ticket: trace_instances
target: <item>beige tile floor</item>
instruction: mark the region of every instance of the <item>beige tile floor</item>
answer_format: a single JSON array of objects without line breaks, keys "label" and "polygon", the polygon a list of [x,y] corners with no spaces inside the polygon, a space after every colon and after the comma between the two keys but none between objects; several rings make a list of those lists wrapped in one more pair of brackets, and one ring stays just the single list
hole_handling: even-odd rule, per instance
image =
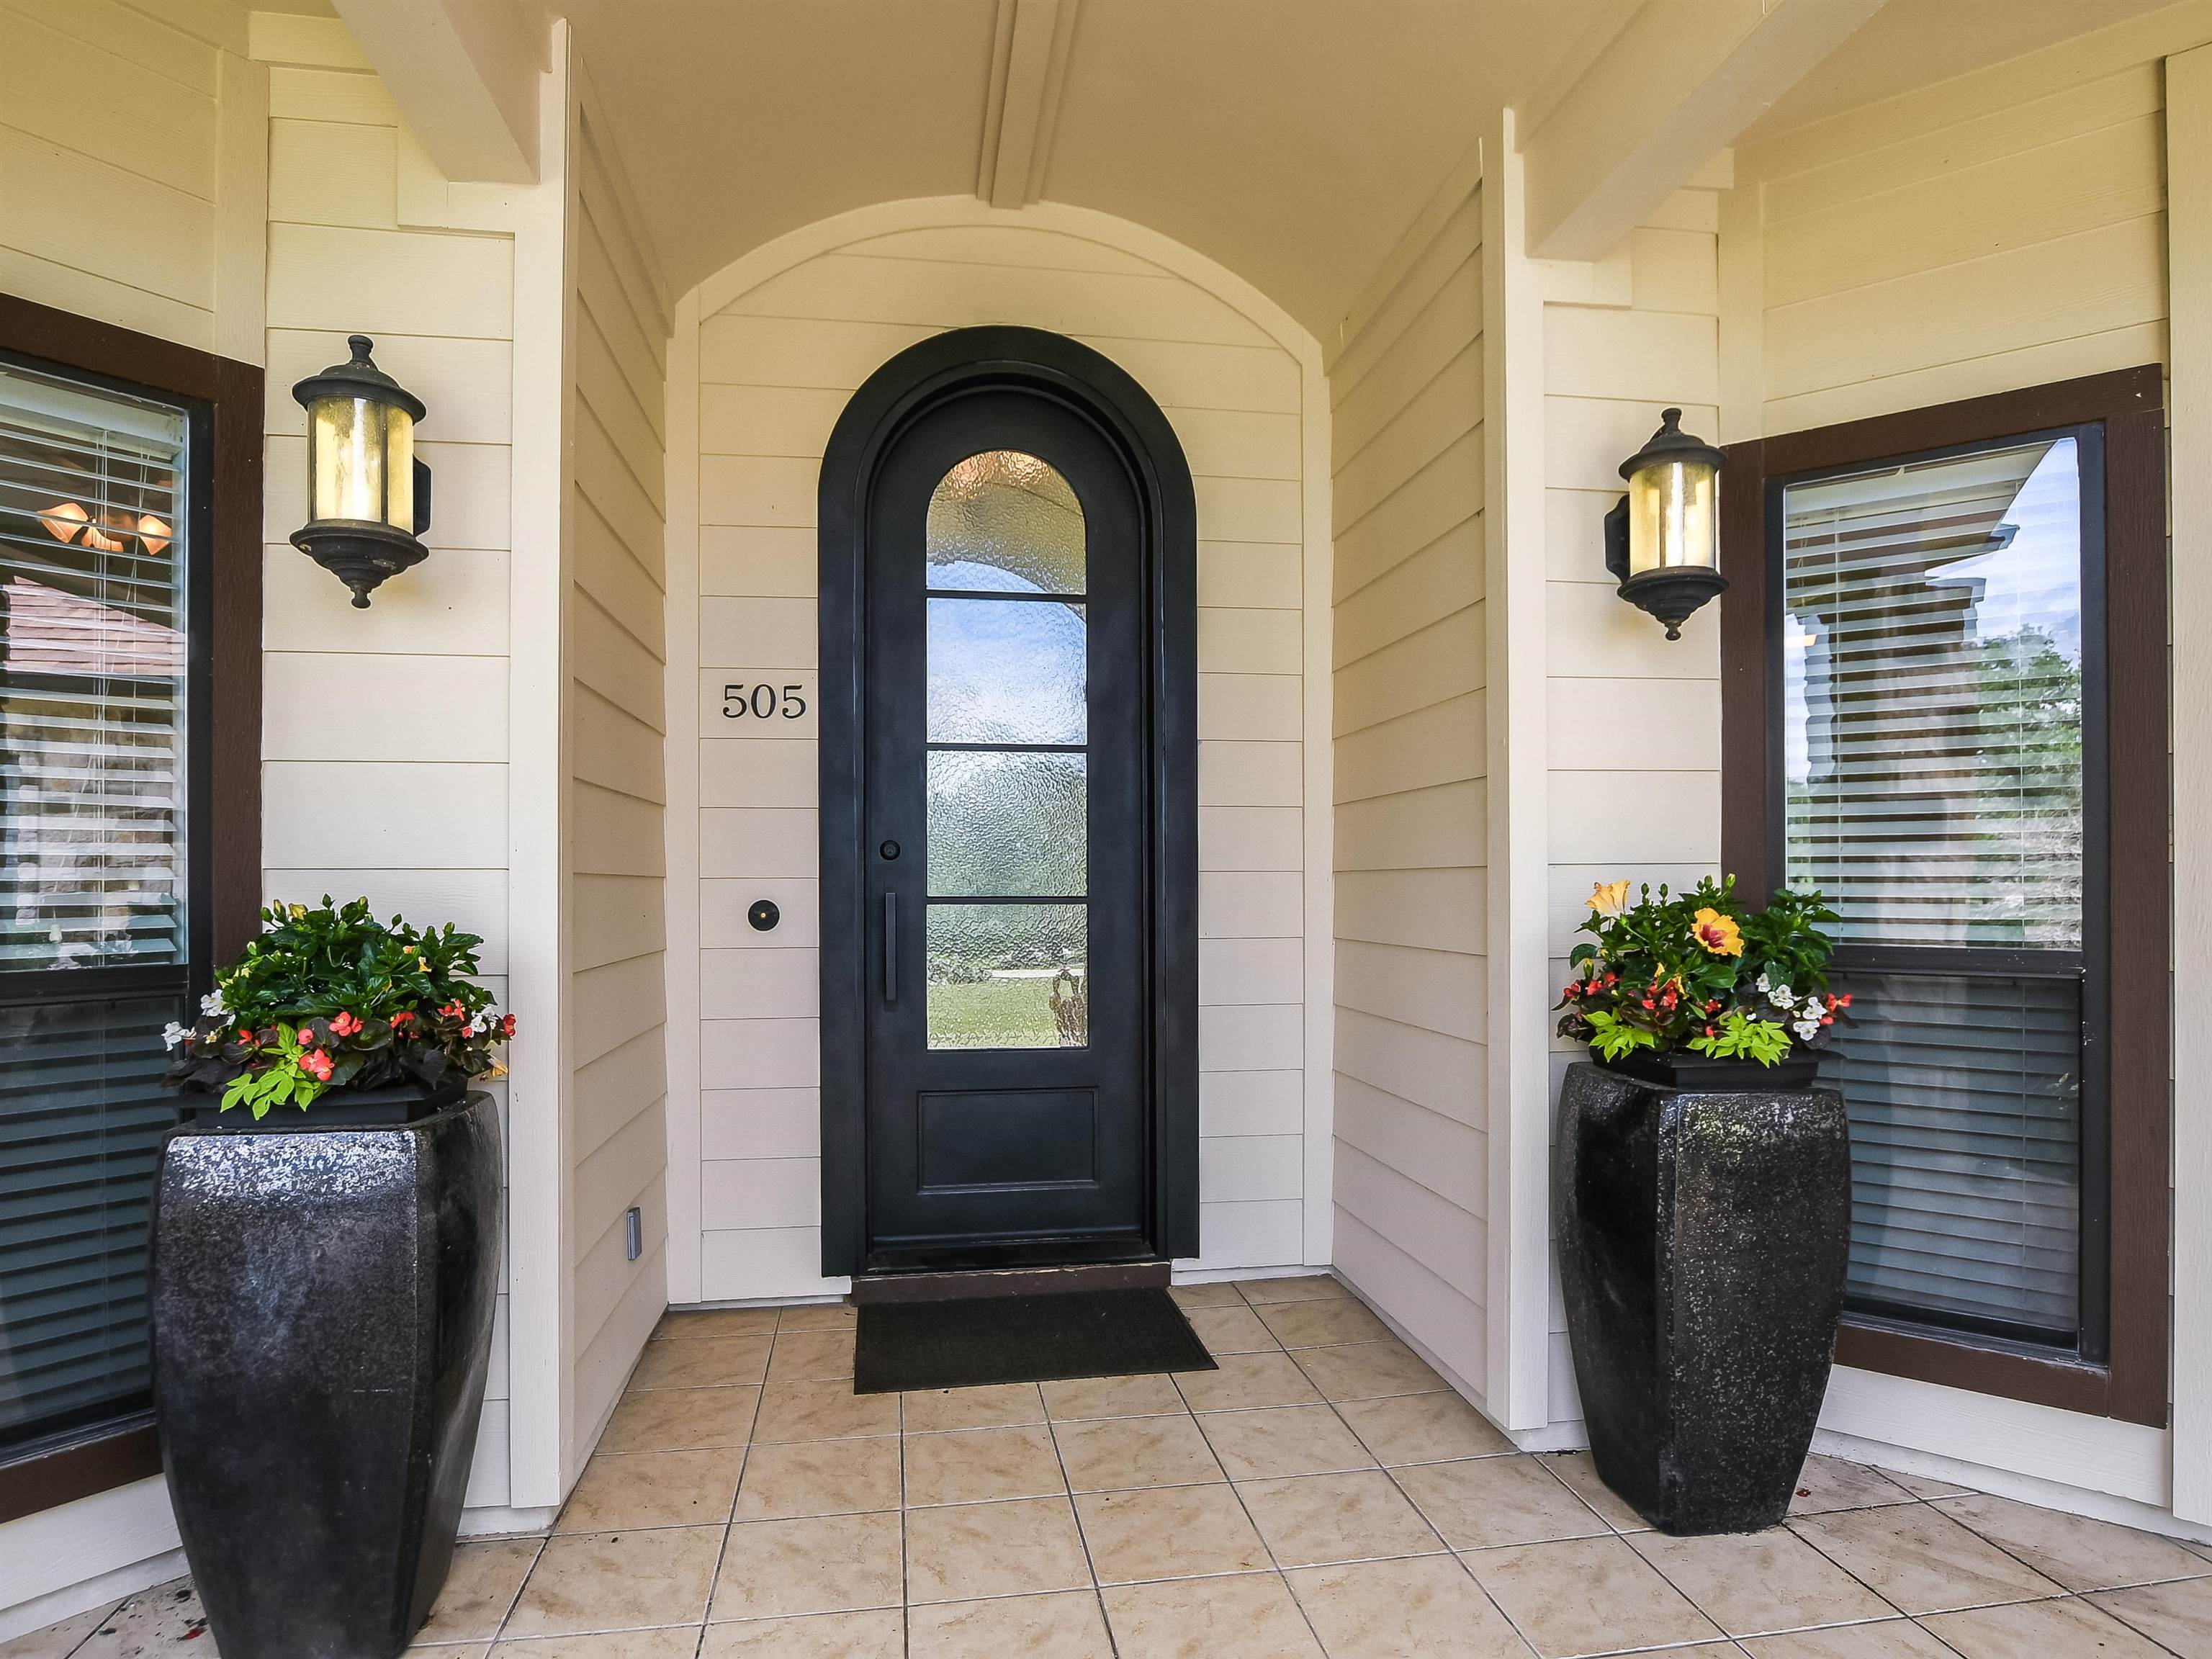
[{"label": "beige tile floor", "polygon": [[[658,1331],[578,1488],[549,1536],[465,1543],[415,1659],[1548,1659],[1628,1652],[1714,1659],[2212,1659],[2212,1549],[1815,1456],[1786,1527],[1753,1536],[1676,1540],[1650,1532],[1598,1482],[1585,1455],[1520,1455],[1331,1279],[1305,1277],[1177,1290],[1221,1370],[871,1398],[851,1394],[852,1312],[830,1307],[672,1314]],[[188,1583],[179,1582],[0,1647],[0,1659],[216,1659]]]}]

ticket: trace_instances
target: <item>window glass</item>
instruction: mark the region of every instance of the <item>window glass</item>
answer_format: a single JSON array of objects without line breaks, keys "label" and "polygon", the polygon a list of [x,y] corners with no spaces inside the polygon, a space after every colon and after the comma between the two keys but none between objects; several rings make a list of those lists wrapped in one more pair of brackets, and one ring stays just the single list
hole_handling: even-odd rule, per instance
[{"label": "window glass", "polygon": [[185,443],[182,414],[0,364],[0,972],[184,961],[186,892],[183,805],[186,663],[179,483]]},{"label": "window glass", "polygon": [[1790,877],[1819,886],[1843,915],[1841,937],[1884,945],[2081,947],[2082,850],[2081,498],[2076,441],[2071,438],[1790,486],[1786,493],[1785,814]]},{"label": "window glass", "polygon": [[2083,525],[2080,441],[2066,436],[1787,484],[1784,492],[1783,811],[1788,880],[1820,889],[1839,913],[1837,985],[1856,997],[1823,1069],[1842,1089],[1852,1118],[1855,1184],[1850,1296],[1862,1311],[2067,1347],[2079,1328],[2084,912]]},{"label": "window glass", "polygon": [[174,1097],[162,1089],[164,1024],[185,1014],[191,970],[188,927],[187,418],[177,409],[0,361],[0,1457],[142,1413],[149,1404],[146,1287],[152,1179],[161,1136],[179,1121]]}]

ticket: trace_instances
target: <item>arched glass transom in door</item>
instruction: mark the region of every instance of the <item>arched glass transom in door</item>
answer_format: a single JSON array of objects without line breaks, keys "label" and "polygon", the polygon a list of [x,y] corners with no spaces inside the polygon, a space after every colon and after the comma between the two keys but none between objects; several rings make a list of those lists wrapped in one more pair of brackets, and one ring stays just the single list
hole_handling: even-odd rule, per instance
[{"label": "arched glass transom in door", "polygon": [[930,496],[926,527],[927,853],[926,1030],[930,1048],[1082,1047],[1088,1042],[1088,702],[1085,521],[1081,505],[1063,475],[1043,459],[1014,450],[995,450],[969,457],[948,470]]}]

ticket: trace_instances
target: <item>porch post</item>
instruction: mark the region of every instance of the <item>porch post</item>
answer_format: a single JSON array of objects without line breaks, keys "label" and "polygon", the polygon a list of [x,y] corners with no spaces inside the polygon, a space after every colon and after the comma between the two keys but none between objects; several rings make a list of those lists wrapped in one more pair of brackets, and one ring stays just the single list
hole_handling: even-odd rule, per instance
[{"label": "porch post", "polygon": [[1540,1430],[1549,1423],[1548,1042],[1546,1025],[1547,842],[1543,301],[1539,270],[1526,254],[1526,181],[1510,108],[1485,140],[1482,185],[1485,416],[1485,618],[1487,674],[1488,948],[1487,1117],[1490,1137],[1487,1402],[1492,1415],[1507,1430]]},{"label": "porch post", "polygon": [[[2172,988],[2197,988],[2212,974],[2212,893],[2201,875],[2212,859],[2212,479],[2202,462],[2212,450],[2212,45],[2165,59],[2171,358],[2170,420],[2172,507],[2170,559],[2174,904]],[[2195,1036],[2198,1023],[2178,1019],[2172,1066],[2174,1112],[2173,1310],[2172,1447],[2173,1514],[2185,1520],[2212,1522],[2212,1055]]]}]

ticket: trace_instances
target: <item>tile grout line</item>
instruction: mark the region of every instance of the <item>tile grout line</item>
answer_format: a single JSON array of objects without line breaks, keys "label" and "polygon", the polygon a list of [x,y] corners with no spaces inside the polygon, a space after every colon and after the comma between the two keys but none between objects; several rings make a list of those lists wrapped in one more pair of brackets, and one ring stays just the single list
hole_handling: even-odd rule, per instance
[{"label": "tile grout line", "polygon": [[1119,1644],[1103,1596],[1103,1591],[1079,1508],[1076,1504],[1073,1480],[1066,1467],[1064,1452],[1059,1444],[1055,1425],[1050,1420],[1050,1408],[1038,1383],[1039,1408],[1048,1419],[1045,1427],[1047,1440],[1051,1444],[1069,1504],[1071,1519],[1075,1527],[1091,1581],[1091,1589],[1109,1645],[1109,1655],[1119,1656]]},{"label": "tile grout line", "polygon": [[[2074,1590],[2058,1581],[1998,1539],[1990,1537],[1969,1522],[1937,1506],[1941,1500],[1916,1496],[1913,1500],[1968,1531],[1972,1536],[2059,1589],[2058,1596],[2033,1596],[2010,1601],[1984,1603],[1975,1607],[1943,1610],[1942,1613],[1931,1613],[1924,1617],[1936,1617],[1951,1613],[1981,1611],[1995,1607],[2024,1605],[2033,1602],[2070,1601],[2079,1602],[2138,1635],[2171,1656],[2176,1650],[2087,1598],[2092,1592]],[[2150,1584],[2194,1582],[2205,1575],[2191,1575],[2189,1578],[2148,1581],[2142,1583],[2110,1587],[2114,1589],[2140,1588]],[[1917,1625],[1922,1615],[1911,1615]],[[1935,1631],[1928,1633],[1942,1640]],[[1996,1496],[1992,1494],[1969,1494],[1975,1496]]]},{"label": "tile grout line", "polygon": [[[1318,1628],[1315,1626],[1311,1613],[1298,1594],[1286,1571],[1282,1565],[1273,1544],[1266,1536],[1265,1533],[1259,1528],[1255,1518],[1251,1516],[1249,1505],[1241,1487],[1233,1480],[1230,1483],[1231,1492],[1235,1494],[1241,1507],[1244,1509],[1249,1524],[1253,1526],[1255,1534],[1260,1537],[1263,1548],[1267,1550],[1270,1561],[1274,1565],[1277,1574],[1283,1583],[1286,1594],[1290,1595],[1293,1604],[1297,1609],[1301,1618],[1312,1635],[1316,1646],[1328,1659],[1328,1644]],[[1297,1372],[1321,1398],[1321,1402],[1328,1411],[1331,1416],[1347,1433],[1351,1434],[1355,1443],[1360,1445],[1363,1450],[1369,1450],[1369,1455],[1372,1455],[1371,1450],[1366,1447],[1365,1443],[1336,1409],[1336,1403],[1328,1400],[1325,1391],[1304,1369],[1304,1365],[1297,1359],[1295,1353],[1286,1348],[1282,1349]],[[1279,1342],[1280,1339],[1271,1326],[1267,1326],[1264,1316],[1258,1314],[1259,1304],[1251,1304],[1248,1296],[1246,1304],[1268,1331]],[[1437,1538],[1440,1544],[1445,1542],[1441,1534],[1416,1506],[1413,1506],[1416,1514]],[[1393,1490],[1399,1492],[1401,1500],[1412,1504],[1410,1500],[1393,1479],[1391,1484]],[[1462,1573],[1466,1571],[1463,1564],[1458,1564]],[[1245,1294],[1239,1285],[1238,1292],[1241,1297]],[[1377,1468],[1381,1467],[1381,1459],[1376,1459]],[[1200,1434],[1204,1432],[1201,1425]]]},{"label": "tile grout line", "polygon": [[[907,1428],[904,1389],[896,1394],[898,1429],[898,1454],[900,1486],[898,1522],[899,1529],[901,1654],[907,1659],[911,1659],[913,1638],[906,1471]],[[857,1346],[857,1311],[855,1318],[855,1341]]]}]

